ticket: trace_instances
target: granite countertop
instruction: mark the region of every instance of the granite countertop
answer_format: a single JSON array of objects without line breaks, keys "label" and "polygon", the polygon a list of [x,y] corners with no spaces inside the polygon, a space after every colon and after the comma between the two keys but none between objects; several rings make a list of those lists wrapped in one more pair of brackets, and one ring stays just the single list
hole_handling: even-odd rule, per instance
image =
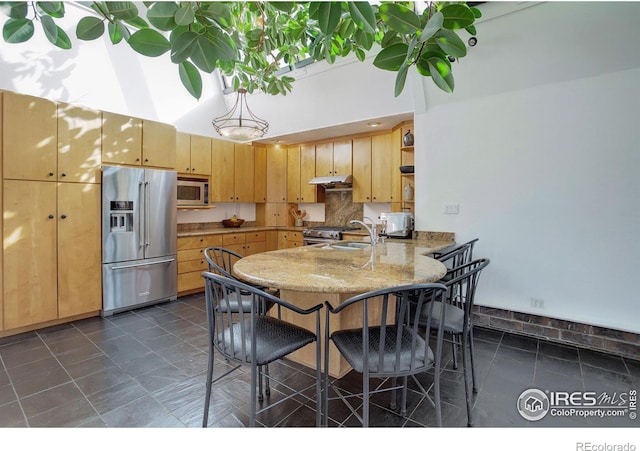
[{"label": "granite countertop", "polygon": [[281,289],[306,292],[333,293],[362,293],[392,286],[437,281],[445,275],[446,269],[442,263],[425,255],[447,248],[455,243],[451,240],[421,240],[387,240],[377,245],[373,256],[369,245],[363,249],[341,250],[322,244],[293,248],[255,254],[244,258],[235,263],[233,270],[237,277],[254,284]]},{"label": "granite countertop", "polygon": [[237,233],[261,231],[267,231],[271,230],[278,231],[297,231],[301,232],[308,227],[280,226],[276,227],[258,226],[244,226],[237,228],[213,227],[185,230],[179,230],[177,234],[178,237],[183,237],[216,234],[222,234]]}]

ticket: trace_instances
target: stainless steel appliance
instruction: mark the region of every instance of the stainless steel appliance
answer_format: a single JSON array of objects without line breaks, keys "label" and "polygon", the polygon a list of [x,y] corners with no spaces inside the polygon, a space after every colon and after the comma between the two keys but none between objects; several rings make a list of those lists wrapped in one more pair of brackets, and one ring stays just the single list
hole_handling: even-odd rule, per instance
[{"label": "stainless steel appliance", "polygon": [[177,269],[176,254],[177,228],[176,219],[177,197],[177,172],[170,171],[104,166],[102,170],[102,214],[103,218],[102,239],[103,316],[158,302],[177,299]]},{"label": "stainless steel appliance", "polygon": [[209,204],[209,183],[204,180],[185,178],[179,178],[177,182],[177,206],[204,206]]},{"label": "stainless steel appliance", "polygon": [[395,238],[411,238],[414,227],[414,217],[413,213],[403,212],[380,213],[380,219],[383,225],[384,232],[380,234],[382,235]]},{"label": "stainless steel appliance", "polygon": [[338,240],[342,240],[342,232],[354,230],[358,230],[358,227],[338,226],[316,226],[307,228],[303,232],[303,244],[307,245],[331,242]]}]

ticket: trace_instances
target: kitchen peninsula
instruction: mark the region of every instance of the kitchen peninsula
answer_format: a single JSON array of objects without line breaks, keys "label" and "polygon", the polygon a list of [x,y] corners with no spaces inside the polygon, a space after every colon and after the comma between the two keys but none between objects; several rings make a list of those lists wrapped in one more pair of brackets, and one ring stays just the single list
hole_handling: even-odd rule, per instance
[{"label": "kitchen peninsula", "polygon": [[[279,289],[281,298],[302,308],[307,308],[327,300],[335,307],[353,295],[393,286],[437,281],[445,275],[446,269],[442,263],[427,256],[452,245],[453,241],[419,240],[388,240],[377,245],[373,253],[370,245],[357,241],[344,241],[262,253],[243,258],[234,264],[233,272],[237,277],[250,283]],[[361,310],[355,308],[347,309],[331,324],[337,329],[356,328],[361,322]],[[351,368],[335,349],[330,349],[329,374],[335,377],[343,377]],[[311,367],[315,365],[313,353],[304,348],[291,355],[291,359]],[[285,318],[283,311],[283,318],[314,331],[316,324],[308,323],[309,319],[289,312]],[[320,328],[324,332],[324,314]]]}]

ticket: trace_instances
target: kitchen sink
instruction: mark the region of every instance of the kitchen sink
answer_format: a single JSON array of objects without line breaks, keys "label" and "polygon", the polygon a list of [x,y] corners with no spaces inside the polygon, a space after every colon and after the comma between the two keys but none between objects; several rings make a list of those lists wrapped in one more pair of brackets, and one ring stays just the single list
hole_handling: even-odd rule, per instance
[{"label": "kitchen sink", "polygon": [[366,249],[370,247],[370,243],[356,242],[352,242],[347,241],[343,242],[329,244],[325,247],[331,249],[346,250],[355,250]]}]

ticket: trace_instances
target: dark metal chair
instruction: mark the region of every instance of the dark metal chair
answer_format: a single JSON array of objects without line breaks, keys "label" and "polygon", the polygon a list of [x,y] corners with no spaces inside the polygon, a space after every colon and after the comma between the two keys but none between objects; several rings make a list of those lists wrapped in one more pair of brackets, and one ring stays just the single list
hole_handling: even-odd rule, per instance
[{"label": "dark metal chair", "polygon": [[427,308],[418,304],[416,307],[420,313],[420,323],[425,326],[429,326],[433,329],[439,329],[444,328],[444,332],[451,336],[454,344],[461,346],[463,357],[463,368],[468,421],[468,426],[473,426],[471,400],[472,396],[471,392],[477,393],[474,363],[473,332],[473,307],[476,290],[481,272],[490,262],[490,259],[482,258],[452,269],[447,272],[449,279],[444,283],[449,289],[444,303],[439,301]]},{"label": "dark metal chair", "polygon": [[[443,302],[447,287],[442,284],[414,284],[368,292],[348,299],[335,308],[326,301],[325,346],[323,405],[325,427],[328,423],[329,387],[333,389],[338,396],[330,399],[342,399],[348,408],[361,420],[363,427],[369,427],[369,398],[373,394],[392,390],[392,403],[395,408],[396,389],[406,388],[409,375],[415,379],[415,375],[434,369],[434,403],[438,425],[442,425],[440,399],[440,367],[445,315],[441,315],[437,323],[438,327],[434,351],[428,343],[433,329],[431,320],[423,328],[419,326],[420,313],[430,318],[431,310],[436,301]],[[338,350],[355,371],[362,374],[362,395],[346,395],[337,387],[329,383],[328,373],[329,357],[329,341],[333,342]],[[362,328],[330,332],[331,317],[346,308],[358,308],[362,310]],[[390,378],[394,382],[391,387],[381,387],[374,390],[369,389],[371,378]],[[355,397],[363,399],[361,416],[350,400]],[[406,415],[406,390],[402,390],[401,414]],[[396,378],[401,378],[403,385],[397,387],[395,383]],[[409,307],[413,299],[419,310]],[[426,391],[418,384],[423,393],[431,400]]]},{"label": "dark metal chair", "polygon": [[[316,426],[321,424],[321,416],[320,402],[321,398],[320,343],[318,338],[320,333],[320,313],[322,303],[308,309],[301,309],[264,291],[231,278],[209,272],[203,272],[209,335],[209,359],[206,384],[206,394],[203,419],[203,427],[207,427],[212,385],[242,366],[251,367],[250,426],[255,426],[256,415],[276,406],[293,397],[299,395],[310,401],[315,401],[317,405]],[[314,342],[316,343],[316,381],[309,386],[296,390],[279,381],[279,389],[290,393],[281,399],[262,408],[257,409],[256,393],[258,382],[258,369]],[[280,319],[259,313],[258,306],[265,302],[270,302],[282,309],[286,309],[302,315],[316,314],[316,329],[315,333]],[[235,367],[213,380],[214,347],[227,361],[237,363]],[[315,399],[304,393],[315,387]],[[238,305],[238,312],[233,312],[228,305]],[[248,297],[251,302],[244,302]],[[267,380],[272,377],[266,374]]]},{"label": "dark metal chair", "polygon": [[461,266],[473,260],[473,249],[476,242],[480,239],[476,238],[472,240],[457,246],[444,252],[434,252],[432,255],[433,258],[445,264],[449,269]]},{"label": "dark metal chair", "polygon": [[[213,246],[205,249],[204,252],[205,258],[208,264],[208,271],[230,278],[237,280],[232,273],[233,264],[244,257],[240,254],[224,247]],[[263,384],[263,371],[262,367],[258,367],[258,377],[259,381],[258,400],[263,401],[265,394],[270,397],[269,370],[268,365],[265,364],[264,373],[267,377],[266,384]],[[228,300],[224,298],[221,302],[221,307],[229,310],[234,313],[237,313],[241,310],[234,299]],[[243,293],[241,300],[243,304],[243,311],[247,312],[251,310],[252,297],[250,293]],[[274,304],[267,301],[264,299],[258,307],[258,314],[266,314]],[[279,292],[270,290],[264,287],[248,284],[271,294],[277,296]]]}]

